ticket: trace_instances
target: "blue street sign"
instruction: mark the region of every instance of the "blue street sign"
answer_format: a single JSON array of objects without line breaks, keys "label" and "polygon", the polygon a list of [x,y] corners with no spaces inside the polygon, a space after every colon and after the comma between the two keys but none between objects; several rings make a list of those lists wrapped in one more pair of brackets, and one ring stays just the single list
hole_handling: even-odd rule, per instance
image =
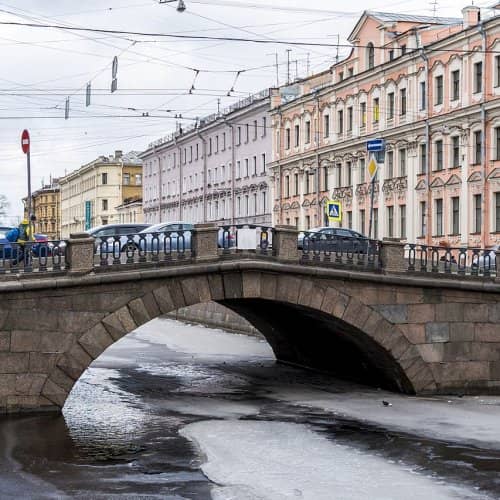
[{"label": "blue street sign", "polygon": [[91,201],[85,201],[85,230],[87,230],[91,228],[91,224],[92,210]]},{"label": "blue street sign", "polygon": [[338,201],[328,200],[326,204],[326,212],[327,216],[330,221],[335,221],[339,222],[342,221],[342,206],[340,202]]},{"label": "blue street sign", "polygon": [[377,152],[384,151],[385,149],[385,140],[383,139],[373,139],[367,141],[367,151],[370,152]]}]

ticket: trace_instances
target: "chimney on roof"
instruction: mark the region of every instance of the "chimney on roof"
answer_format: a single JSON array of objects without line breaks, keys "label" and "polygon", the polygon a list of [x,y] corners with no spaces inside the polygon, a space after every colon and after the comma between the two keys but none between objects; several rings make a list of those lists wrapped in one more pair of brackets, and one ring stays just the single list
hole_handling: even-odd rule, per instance
[{"label": "chimney on roof", "polygon": [[473,5],[464,7],[462,10],[464,28],[466,28],[477,25],[481,21],[480,14],[480,8]]},{"label": "chimney on roof", "polygon": [[122,158],[123,154],[123,151],[121,150],[115,150],[115,159],[117,159],[117,160],[121,158]]}]

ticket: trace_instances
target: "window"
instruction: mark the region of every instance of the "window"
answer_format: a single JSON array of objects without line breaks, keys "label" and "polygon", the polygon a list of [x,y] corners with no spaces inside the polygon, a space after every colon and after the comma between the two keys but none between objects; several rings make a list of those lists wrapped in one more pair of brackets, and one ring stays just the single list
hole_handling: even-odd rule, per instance
[{"label": "window", "polygon": [[452,142],[452,168],[455,168],[460,166],[460,145],[459,136],[454,136],[451,138]]},{"label": "window", "polygon": [[346,163],[347,175],[347,186],[351,186],[352,184],[352,164],[350,161]]},{"label": "window", "polygon": [[399,150],[399,177],[403,177],[407,175],[406,162],[406,148],[405,150],[404,148]]},{"label": "window", "polygon": [[427,171],[427,148],[426,144],[420,144],[420,173],[424,175]]},{"label": "window", "polygon": [[473,233],[480,233],[482,228],[482,194],[477,194],[473,196],[473,208],[474,212],[473,217]]},{"label": "window", "polygon": [[366,213],[365,209],[361,209],[363,210],[360,210],[360,231],[363,235],[364,234],[366,225]]},{"label": "window", "polygon": [[255,156],[253,156],[253,161],[252,165],[253,165],[252,171],[252,175],[255,176],[257,175],[257,157]]},{"label": "window", "polygon": [[244,160],[245,164],[245,177],[249,177],[249,160],[248,158]]},{"label": "window", "polygon": [[392,206],[388,206],[387,209],[387,220],[388,224],[387,227],[387,231],[388,237],[392,238],[394,235],[394,207]]},{"label": "window", "polygon": [[495,56],[495,66],[494,87],[500,87],[500,56]]},{"label": "window", "polygon": [[336,164],[336,187],[341,187],[342,185],[342,164],[338,163],[340,164]]},{"label": "window", "polygon": [[[249,123],[245,124],[245,143],[248,143],[249,139],[249,124],[247,124]],[[248,212],[247,213],[248,215]]]},{"label": "window", "polygon": [[400,48],[401,50],[401,56],[405,55],[406,53],[406,46],[404,43],[403,46],[402,44]]},{"label": "window", "polygon": [[257,120],[254,120],[254,135],[253,140],[257,140],[258,132],[258,125]]},{"label": "window", "polygon": [[443,199],[436,199],[435,202],[435,214],[436,218],[435,225],[435,235],[438,236],[443,235]]},{"label": "window", "polygon": [[338,134],[343,134],[344,123],[343,116],[343,110],[339,110],[338,113]]},{"label": "window", "polygon": [[123,185],[130,185],[130,174],[128,173],[124,173],[123,176]]},{"label": "window", "polygon": [[482,131],[475,131],[474,134],[474,159],[473,164],[477,165],[481,164],[482,154]]},{"label": "window", "polygon": [[500,160],[500,127],[496,127],[495,130],[495,146],[496,144],[495,158],[496,160]]},{"label": "window", "polygon": [[208,155],[211,155],[212,153],[212,138],[209,138],[209,142]]},{"label": "window", "polygon": [[295,147],[298,147],[300,144],[300,129],[299,125],[295,125]]},{"label": "window", "polygon": [[436,160],[435,171],[439,171],[443,169],[443,141],[438,139],[435,143],[436,153]]},{"label": "window", "polygon": [[427,224],[427,223],[426,202],[420,202],[420,208],[419,212],[420,218],[420,236],[426,236]]},{"label": "window", "polygon": [[135,182],[136,186],[141,186],[142,184],[142,174],[136,174],[135,177]]},{"label": "window", "polygon": [[183,164],[186,164],[187,158],[187,149],[185,148],[183,149],[184,155],[183,160]]},{"label": "window", "polygon": [[370,69],[374,67],[375,51],[373,43],[369,42],[367,46],[367,69]]},{"label": "window", "polygon": [[261,173],[266,173],[266,155],[267,154],[263,153],[261,155],[261,164],[262,166]]},{"label": "window", "polygon": [[406,89],[401,89],[400,92],[400,115],[402,116],[406,115],[406,110],[407,108],[406,103],[407,105],[406,93]]},{"label": "window", "polygon": [[299,195],[299,175],[300,174],[296,173],[294,175],[294,193],[295,195]]},{"label": "window", "polygon": [[108,209],[108,200],[106,199],[102,199],[102,209],[103,211],[107,211]]},{"label": "window", "polygon": [[348,70],[348,76],[351,77],[352,77],[354,73],[354,69],[353,67],[349,67]]},{"label": "window", "polygon": [[241,130],[241,126],[238,126],[237,131],[237,146],[241,145],[242,135]]},{"label": "window", "polygon": [[387,178],[389,178],[389,179],[394,177],[394,152],[392,151],[388,151],[387,154]]},{"label": "window", "polygon": [[267,208],[267,194],[265,191],[261,193],[261,212],[262,214],[266,214]]},{"label": "window", "polygon": [[443,77],[442,75],[435,77],[435,93],[436,91],[435,98],[435,105],[439,105],[443,103]]},{"label": "window", "polygon": [[197,142],[196,147],[195,160],[198,160],[199,158],[199,145]]},{"label": "window", "polygon": [[329,137],[330,133],[330,116],[328,115],[324,115],[324,137]]},{"label": "window", "polygon": [[366,178],[366,162],[365,158],[360,158],[359,161],[359,181],[360,183],[364,183]]},{"label": "window", "polygon": [[189,162],[191,163],[193,160],[193,146],[190,146],[190,155]]},{"label": "window", "polygon": [[344,77],[344,73],[345,72],[341,71],[339,73],[339,81],[343,81]]},{"label": "window", "polygon": [[305,143],[308,144],[310,143],[311,137],[311,123],[309,120],[305,122]]},{"label": "window", "polygon": [[241,178],[241,163],[238,159],[238,161],[236,161],[236,178],[239,179]]},{"label": "window", "polygon": [[285,176],[284,189],[284,194],[285,198],[291,197],[290,196],[290,178],[287,174],[287,176]]},{"label": "window", "polygon": [[459,70],[454,70],[456,71],[452,71],[451,75],[452,79],[452,95],[451,97],[452,101],[458,100],[460,95],[460,74]]},{"label": "window", "polygon": [[222,137],[222,151],[225,151],[226,149],[226,132],[223,132]]},{"label": "window", "polygon": [[262,117],[262,137],[265,137],[267,132],[267,119],[264,115],[264,117]]},{"label": "window", "polygon": [[347,114],[348,112],[347,119],[347,131],[352,131],[353,125],[353,110],[352,106],[351,106],[347,108]]},{"label": "window", "polygon": [[101,176],[101,183],[104,185],[108,184],[108,174],[106,173],[102,173]]},{"label": "window", "polygon": [[289,150],[291,146],[291,132],[290,128],[286,128],[285,133],[285,149]]},{"label": "window", "polygon": [[360,105],[360,119],[361,127],[365,127],[366,125],[366,102],[362,102]]},{"label": "window", "polygon": [[459,201],[459,197],[453,197],[451,198],[452,212],[451,216],[452,228],[452,234],[454,235],[458,235],[460,230],[459,211],[460,202]]},{"label": "window", "polygon": [[394,49],[390,49],[389,52],[389,59],[391,62],[394,58]]},{"label": "window", "polygon": [[328,166],[324,166],[323,169],[323,191],[327,191],[329,189],[328,184]]},{"label": "window", "polygon": [[400,238],[402,239],[406,239],[406,205],[400,205],[399,209],[400,211]]},{"label": "window", "polygon": [[498,193],[495,193],[495,220],[496,218],[495,226],[495,230],[496,232],[500,232],[500,192],[496,192]]},{"label": "window", "polygon": [[373,239],[378,239],[378,208],[374,208],[373,211]]},{"label": "window", "polygon": [[387,117],[388,119],[392,119],[394,118],[395,106],[394,94],[395,93],[391,92],[387,94]]},{"label": "window", "polygon": [[379,98],[374,98],[373,101],[373,123],[377,123],[379,122],[380,112]]},{"label": "window", "polygon": [[479,62],[474,64],[474,88],[473,92],[478,93],[482,92],[482,62]]},{"label": "window", "polygon": [[426,82],[424,81],[422,82],[420,82],[420,110],[425,110],[426,108]]}]

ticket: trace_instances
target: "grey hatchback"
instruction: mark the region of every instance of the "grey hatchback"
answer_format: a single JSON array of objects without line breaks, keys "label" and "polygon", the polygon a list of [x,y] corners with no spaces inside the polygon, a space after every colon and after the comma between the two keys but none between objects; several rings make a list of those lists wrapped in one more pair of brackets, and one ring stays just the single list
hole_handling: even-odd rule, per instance
[{"label": "grey hatchback", "polygon": [[120,251],[126,250],[127,244],[129,242],[128,235],[134,235],[150,226],[150,224],[140,223],[119,223],[99,226],[86,231],[88,234],[96,239],[95,252],[112,253],[115,239],[114,236],[119,236],[120,247]]}]

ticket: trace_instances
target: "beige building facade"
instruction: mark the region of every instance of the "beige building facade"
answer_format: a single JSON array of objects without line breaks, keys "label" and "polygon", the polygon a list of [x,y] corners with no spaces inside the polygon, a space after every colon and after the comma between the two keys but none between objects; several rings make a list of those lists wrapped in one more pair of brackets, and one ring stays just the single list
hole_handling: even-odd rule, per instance
[{"label": "beige building facade", "polygon": [[[37,190],[32,193],[31,209],[36,219],[33,224],[35,233],[46,234],[49,240],[56,240],[60,238],[61,232],[61,227],[60,192],[59,179],[52,179],[50,183]],[[27,218],[27,208],[26,206],[27,198],[23,199],[24,207],[24,217]]]},{"label": "beige building facade", "polygon": [[61,199],[61,233],[63,238],[67,238],[70,234],[84,231],[97,226],[120,222],[120,213],[117,207],[123,205],[125,200],[140,199],[142,195],[142,162],[135,151],[125,154],[117,150],[113,156],[102,156],[60,179]]}]

